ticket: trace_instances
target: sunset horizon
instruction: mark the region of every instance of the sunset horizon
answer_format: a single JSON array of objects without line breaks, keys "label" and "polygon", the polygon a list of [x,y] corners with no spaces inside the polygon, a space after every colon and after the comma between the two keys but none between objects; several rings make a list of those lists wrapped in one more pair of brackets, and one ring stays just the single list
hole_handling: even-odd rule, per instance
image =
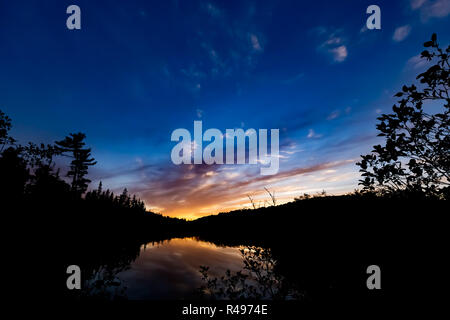
[{"label": "sunset horizon", "polygon": [[[369,30],[365,27],[367,15],[365,2],[343,9],[341,3],[327,3],[328,11],[321,11],[319,3],[256,6],[248,1],[236,6],[202,1],[197,3],[161,4],[153,8],[144,5],[130,4],[119,10],[115,7],[98,8],[94,3],[87,5],[82,29],[72,32],[53,27],[58,23],[58,6],[42,4],[47,10],[49,19],[29,20],[12,3],[4,8],[2,20],[11,32],[1,35],[8,49],[0,53],[1,59],[10,61],[1,74],[0,106],[13,120],[12,134],[24,145],[27,141],[51,143],[71,132],[83,131],[97,163],[89,172],[90,190],[95,189],[99,182],[117,194],[126,188],[144,201],[148,209],[165,215],[191,218],[249,206],[247,194],[264,203],[264,187],[274,191],[281,203],[303,194],[325,191],[331,194],[342,194],[358,188],[359,173],[355,163],[377,143],[375,123],[378,116],[389,111],[395,102],[394,95],[403,83],[412,83],[416,73],[427,67],[419,59],[421,40],[428,37],[431,29],[445,38],[448,21],[426,4],[411,4],[405,8],[399,3],[387,3],[382,30]],[[193,133],[193,121],[202,121],[204,129],[280,129],[279,174],[261,181],[258,165],[174,165],[170,160],[170,153],[175,144],[169,137],[176,128],[184,128]],[[28,46],[33,37],[49,28],[54,31],[40,39],[40,46]],[[169,17],[174,28],[161,31],[161,16]],[[15,75],[21,70],[28,70],[26,82]],[[20,52],[27,51],[33,58],[23,60]],[[403,16],[394,18],[391,13],[401,10]],[[29,5],[28,12],[40,10],[37,6]],[[321,19],[315,20],[316,12],[321,12]],[[14,11],[14,20],[5,15]],[[302,13],[299,20],[292,12]],[[105,24],[105,19],[117,22]],[[235,18],[231,12],[239,12]]]}]

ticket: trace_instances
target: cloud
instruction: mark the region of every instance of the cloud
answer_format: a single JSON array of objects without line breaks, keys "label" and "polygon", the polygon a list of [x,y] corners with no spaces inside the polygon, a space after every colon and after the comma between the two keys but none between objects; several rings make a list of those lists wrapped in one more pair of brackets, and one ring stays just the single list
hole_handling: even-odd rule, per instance
[{"label": "cloud", "polygon": [[450,0],[437,0],[429,5],[427,13],[429,17],[446,17],[450,12]]},{"label": "cloud", "polygon": [[310,33],[314,34],[319,36],[322,35],[326,34],[328,30],[325,26],[320,26],[310,29]]},{"label": "cloud", "polygon": [[191,64],[188,68],[184,68],[180,70],[181,74],[185,75],[187,77],[194,80],[204,79],[206,76],[206,74],[202,71],[200,69],[196,64]]},{"label": "cloud", "polygon": [[[342,62],[346,59],[348,55],[348,51],[345,38],[342,35],[342,29],[337,29],[330,32],[328,28],[324,27],[317,27],[310,30],[310,34],[319,38],[321,42],[317,49],[320,51],[326,52],[333,57],[334,62]],[[328,33],[328,35],[324,40],[324,36]]]},{"label": "cloud", "polygon": [[222,15],[222,11],[216,6],[211,3],[205,3],[203,7],[208,13],[210,15],[215,18],[223,16]]},{"label": "cloud", "polygon": [[420,54],[417,55],[412,57],[408,60],[407,65],[408,66],[413,68],[414,69],[418,69],[422,68],[427,65],[428,61],[427,63],[426,59],[423,58],[422,59]]},{"label": "cloud", "polygon": [[411,0],[411,7],[414,11],[415,10],[421,7],[427,0]]},{"label": "cloud", "polygon": [[[141,161],[136,160],[132,166],[113,170],[113,175],[103,183],[104,188],[114,186],[113,191],[120,192],[125,185],[131,193],[136,195],[145,201],[147,208],[158,211],[166,215],[190,218],[196,218],[202,216],[241,208],[248,205],[248,200],[245,195],[251,193],[256,201],[265,200],[264,187],[275,190],[280,203],[289,201],[303,192],[310,193],[324,189],[328,191],[339,190],[346,192],[353,189],[356,179],[355,175],[344,179],[345,169],[353,170],[355,159],[344,158],[347,160],[332,161],[328,160],[323,161],[319,160],[299,166],[282,168],[277,175],[269,176],[260,176],[259,171],[259,166],[243,165],[182,165],[178,166],[165,162],[158,165],[146,165]],[[367,142],[374,140],[374,134],[351,136],[346,139],[335,139],[320,148],[325,154],[332,155],[348,150],[353,150],[362,144],[367,147]],[[291,140],[280,143],[281,158],[296,158],[295,154],[303,151],[298,144]],[[311,138],[320,136],[311,130]],[[105,178],[102,174],[97,176]]]},{"label": "cloud", "polygon": [[[318,163],[307,166],[297,167],[280,172],[273,176],[262,176],[248,167],[225,165],[184,165],[178,166],[172,165],[162,168],[152,177],[137,183],[140,187],[129,189],[131,193],[137,193],[145,202],[149,208],[158,207],[162,214],[192,218],[240,208],[249,201],[245,195],[259,193],[263,196],[265,186],[272,186],[276,184],[289,182],[292,178],[338,168],[354,161],[342,160],[340,161]],[[280,189],[275,189],[279,195]],[[289,198],[292,199],[297,193]],[[293,188],[291,184],[287,187]]]},{"label": "cloud", "polygon": [[264,51],[266,40],[264,34],[257,29],[256,18],[251,14],[244,15],[238,19],[228,14],[227,11],[210,2],[200,4],[200,8],[204,13],[212,18],[208,22],[211,26],[195,33],[188,41],[196,46],[200,46],[203,50],[199,50],[198,53],[189,57],[190,61],[180,70],[183,75],[192,79],[207,78],[209,80],[232,76],[232,75],[251,72],[257,64],[259,55]]},{"label": "cloud", "polygon": [[205,42],[201,42],[201,46],[206,52],[211,62],[212,66],[210,70],[210,74],[214,76],[221,74],[222,75],[227,75],[229,71],[227,67],[227,65],[219,55],[219,53],[213,48],[212,44]]},{"label": "cloud", "polygon": [[316,133],[313,129],[309,129],[308,133],[307,138],[311,139],[314,138],[319,138],[323,136],[320,134],[316,134]]},{"label": "cloud", "polygon": [[284,84],[291,84],[298,81],[298,80],[302,79],[305,75],[303,72],[301,73],[299,73],[294,76],[283,81]]},{"label": "cloud", "polygon": [[329,115],[327,118],[327,120],[332,120],[338,118],[340,114],[340,112],[341,111],[337,110],[335,111],[334,111],[330,114]]},{"label": "cloud", "polygon": [[326,41],[325,41],[324,45],[329,45],[327,46],[333,45],[337,45],[342,43],[342,39],[339,37],[332,37],[330,38]]},{"label": "cloud", "polygon": [[90,174],[89,176],[92,180],[99,181],[117,178],[124,176],[131,176],[135,174],[141,175],[141,173],[145,175],[146,174],[151,172],[156,169],[154,165],[149,164],[145,165],[140,162],[136,159],[138,166],[132,168],[126,167],[128,168],[119,168],[115,169],[105,170],[95,167],[90,170]]},{"label": "cloud", "polygon": [[347,48],[345,45],[341,45],[341,46],[328,50],[333,54],[334,61],[338,62],[342,62],[347,58],[348,54]]},{"label": "cloud", "polygon": [[410,25],[404,25],[406,26],[402,26],[395,29],[392,39],[397,42],[400,42],[404,40],[409,34],[411,30],[411,29]]},{"label": "cloud", "polygon": [[372,133],[363,134],[352,136],[345,138],[339,137],[335,137],[325,145],[321,147],[321,151],[328,154],[334,154],[349,150],[353,150],[358,149],[362,146],[365,150],[368,144],[372,144],[372,143],[377,141],[378,137]]},{"label": "cloud", "polygon": [[437,0],[433,1],[429,0],[411,0],[411,6],[412,10],[419,10],[422,16],[422,20],[426,21],[432,18],[442,18],[448,16],[450,13],[450,0]]},{"label": "cloud", "polygon": [[252,45],[253,50],[257,51],[258,52],[262,51],[263,49],[260,42],[259,38],[254,34],[250,34],[251,45]]}]

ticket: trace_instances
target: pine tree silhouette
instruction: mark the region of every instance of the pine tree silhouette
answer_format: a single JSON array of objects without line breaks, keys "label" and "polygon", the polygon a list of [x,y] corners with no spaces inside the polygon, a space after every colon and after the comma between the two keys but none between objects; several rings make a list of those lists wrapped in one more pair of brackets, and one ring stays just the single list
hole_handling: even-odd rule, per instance
[{"label": "pine tree silhouette", "polygon": [[91,181],[85,177],[88,172],[88,167],[96,164],[95,158],[91,158],[91,148],[83,148],[85,144],[84,140],[86,136],[82,133],[71,134],[63,140],[55,142],[62,154],[69,152],[73,158],[71,163],[69,172],[67,174],[68,177],[72,177],[72,183],[71,187],[73,192],[80,196],[87,190],[88,185]]}]

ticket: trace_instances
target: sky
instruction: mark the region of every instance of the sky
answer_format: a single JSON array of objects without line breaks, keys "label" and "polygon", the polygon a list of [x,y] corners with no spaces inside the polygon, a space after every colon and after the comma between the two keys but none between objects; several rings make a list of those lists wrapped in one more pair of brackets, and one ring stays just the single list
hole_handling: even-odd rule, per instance
[{"label": "sky", "polygon": [[[361,154],[368,154],[379,141],[375,127],[377,116],[390,111],[395,100],[393,96],[404,84],[413,84],[416,75],[427,66],[420,58],[423,43],[436,31],[440,45],[448,46],[450,25],[450,0],[342,1],[174,1],[62,1],[17,1],[0,1],[0,108],[13,119],[12,135],[22,143],[29,141],[51,143],[73,132],[84,132],[87,136],[86,142],[98,164],[90,169],[91,189],[101,181],[104,187],[119,193],[124,188],[143,199],[148,209],[162,214],[190,219],[225,211],[251,207],[249,195],[257,206],[268,205],[269,197],[264,187],[274,193],[278,203],[287,202],[305,193],[312,194],[325,190],[328,194],[342,194],[358,188],[359,173],[356,164]],[[204,129],[280,129],[279,171],[276,175],[262,176],[258,165],[174,165],[171,160],[171,150],[177,143],[171,141],[171,133],[179,127],[193,132],[194,121],[200,120]],[[367,18],[366,8],[374,3],[381,8],[381,30],[369,30],[365,27]],[[74,3],[81,8],[81,30],[68,30],[66,8]]]}]

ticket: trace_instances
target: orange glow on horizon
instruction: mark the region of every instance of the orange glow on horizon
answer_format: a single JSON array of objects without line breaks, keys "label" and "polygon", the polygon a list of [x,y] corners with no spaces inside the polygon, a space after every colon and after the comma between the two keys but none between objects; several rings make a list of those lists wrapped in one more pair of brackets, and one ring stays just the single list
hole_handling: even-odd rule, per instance
[{"label": "orange glow on horizon", "polygon": [[314,195],[320,193],[324,190],[331,195],[338,195],[350,192],[356,188],[359,175],[354,166],[355,159],[349,159],[321,164],[308,167],[294,168],[273,176],[246,176],[238,171],[218,171],[214,174],[209,174],[210,170],[206,172],[195,173],[193,168],[188,168],[187,175],[182,175],[175,183],[171,182],[167,185],[153,189],[142,197],[148,210],[166,216],[192,220],[202,217],[235,210],[254,209],[249,197],[250,195],[256,208],[269,206],[273,205],[271,197],[265,189],[267,188],[275,197],[277,205],[287,203],[304,194]]}]

